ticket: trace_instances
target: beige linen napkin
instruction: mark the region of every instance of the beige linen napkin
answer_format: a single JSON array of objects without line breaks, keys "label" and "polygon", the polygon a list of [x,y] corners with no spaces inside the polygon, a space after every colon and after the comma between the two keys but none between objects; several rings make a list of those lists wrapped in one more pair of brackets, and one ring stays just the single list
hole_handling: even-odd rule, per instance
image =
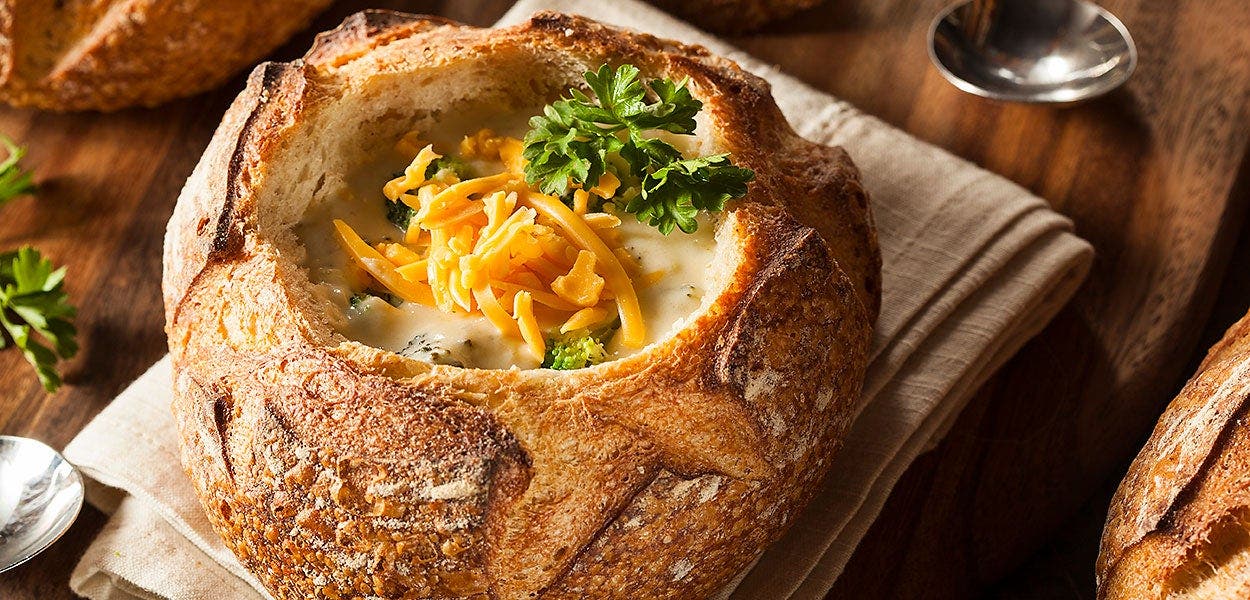
[{"label": "beige linen napkin", "polygon": [[[511,24],[544,7],[563,10],[679,40],[703,44],[771,81],[777,101],[801,135],[821,143],[844,145],[860,167],[872,199],[884,260],[884,296],[861,410],[822,490],[788,535],[768,549],[737,586],[728,588],[720,597],[820,599],[831,586],[903,471],[944,433],[974,390],[1030,337],[1036,333],[1073,294],[1087,271],[1093,254],[1088,244],[1071,234],[1071,223],[1024,189],[920,141],[807,86],[662,13],[634,1],[521,0],[502,21]],[[173,598],[179,599],[266,598],[211,530],[178,463],[176,434],[170,411],[169,361],[163,359],[105,409],[66,449],[65,455],[99,483],[90,499],[113,516],[72,573],[72,589],[92,599]]]}]

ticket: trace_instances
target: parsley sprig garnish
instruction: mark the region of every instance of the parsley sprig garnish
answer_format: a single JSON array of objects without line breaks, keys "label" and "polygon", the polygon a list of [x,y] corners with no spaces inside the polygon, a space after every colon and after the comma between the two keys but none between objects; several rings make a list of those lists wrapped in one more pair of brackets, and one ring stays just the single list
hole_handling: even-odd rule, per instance
[{"label": "parsley sprig garnish", "polygon": [[[624,198],[624,209],[667,235],[676,227],[687,233],[696,232],[699,211],[722,211],[727,200],[744,196],[753,171],[733,165],[727,153],[686,159],[676,147],[653,135],[657,130],[686,135],[695,133],[695,117],[703,104],[692,96],[684,81],[677,83],[667,79],[640,81],[638,68],[627,64],[614,69],[606,65],[584,75],[594,99],[574,87],[569,95],[545,107],[543,114],[530,119],[531,130],[525,136],[526,181],[538,185],[541,192],[564,197],[571,185],[594,187],[604,173],[612,169],[622,180],[636,183]],[[629,173],[619,173],[612,155],[619,156],[629,168]]]},{"label": "parsley sprig garnish", "polygon": [[31,247],[23,247],[18,250],[0,253],[0,322],[6,335],[0,336],[0,348],[7,347],[10,343],[19,348],[33,367],[45,390],[52,393],[62,384],[55,367],[58,360],[71,358],[77,351],[76,330],[70,321],[76,312],[63,289],[66,268],[54,269],[52,263]]},{"label": "parsley sprig garnish", "polygon": [[33,192],[36,188],[30,174],[19,163],[27,151],[8,137],[0,133],[0,143],[4,148],[8,157],[0,165],[0,206],[21,195]]}]

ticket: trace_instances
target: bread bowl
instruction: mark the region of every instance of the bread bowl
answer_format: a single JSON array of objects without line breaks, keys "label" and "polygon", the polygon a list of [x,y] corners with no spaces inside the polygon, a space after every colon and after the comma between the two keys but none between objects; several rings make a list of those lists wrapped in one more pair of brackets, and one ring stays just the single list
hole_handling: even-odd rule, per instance
[{"label": "bread bowl", "polygon": [[1146,599],[1229,599],[1250,597],[1250,425],[1246,413],[1250,396],[1250,314],[1234,324],[1210,351],[1197,372],[1167,408],[1143,449],[1133,462],[1113,498],[1103,534],[1097,568],[1099,598],[1111,600]]},{"label": "bread bowl", "polygon": [[[436,18],[372,11],[355,15],[319,38],[301,62],[263,64],[254,71],[183,190],[167,232],[163,286],[183,461],[210,520],[225,542],[276,598],[421,598],[706,597],[751,563],[805,505],[824,475],[858,400],[880,295],[880,258],[865,192],[845,151],[807,142],[793,133],[761,80],[705,50],[556,13],[541,13],[514,28],[478,29]],[[647,308],[647,291],[637,287],[647,328],[634,345],[608,346],[606,361],[572,371],[522,365],[529,339],[473,339],[521,358],[487,366],[476,354],[411,352],[353,328],[350,305],[330,238],[351,250],[350,231],[386,226],[379,207],[410,189],[405,177],[435,181],[422,158],[440,135],[474,137],[483,123],[536,114],[597,66],[634,64],[645,78],[683,79],[702,104],[695,135],[682,138],[697,149],[726,153],[755,174],[743,197],[702,220],[693,238],[651,237],[703,262],[683,270],[699,293],[671,323]],[[516,179],[506,179],[518,206],[565,210]],[[625,294],[610,280],[624,340],[629,337]],[[453,311],[445,319],[468,333],[486,319]],[[395,158],[416,131],[428,146]],[[394,315],[399,308],[370,298],[371,309]],[[524,321],[518,291],[511,302],[518,325]],[[685,257],[661,250],[646,256],[683,261]]]},{"label": "bread bowl", "polygon": [[230,0],[5,0],[0,3],[0,98],[12,105],[61,111],[113,110],[130,106],[151,106],[211,89],[239,70],[257,61],[302,28],[333,0],[271,0],[247,3]]}]

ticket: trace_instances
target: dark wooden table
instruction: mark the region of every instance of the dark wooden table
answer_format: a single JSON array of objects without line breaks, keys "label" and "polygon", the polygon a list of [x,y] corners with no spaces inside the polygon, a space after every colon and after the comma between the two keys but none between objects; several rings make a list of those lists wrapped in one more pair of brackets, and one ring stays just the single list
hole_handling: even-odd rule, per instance
[{"label": "dark wooden table", "polygon": [[[733,41],[761,58],[894,124],[1029,187],[1071,217],[1099,252],[1092,275],[1071,306],[979,392],[945,441],[909,469],[833,592],[833,597],[1093,597],[1093,558],[1107,497],[1161,410],[1190,372],[1201,349],[1250,304],[1250,287],[1241,275],[1250,260],[1250,235],[1238,245],[1250,182],[1250,5],[1241,0],[1105,0],[1135,34],[1142,55],[1139,71],[1127,87],[1103,99],[1069,109],[998,104],[961,94],[942,80],[925,55],[925,29],[944,0],[829,0],[824,6]],[[38,197],[21,199],[0,210],[0,249],[31,243],[70,268],[68,288],[80,308],[83,352],[66,366],[66,388],[46,396],[16,352],[0,351],[0,433],[33,436],[61,447],[122,388],[165,352],[159,293],[161,237],[175,198],[228,102],[243,84],[240,77],[221,90],[152,110],[65,116],[22,111],[0,111],[0,129],[31,146],[28,159],[43,187]],[[0,597],[21,600],[69,598],[68,573],[105,519],[89,507],[69,534],[48,553],[0,578]],[[352,2],[338,4],[315,28],[326,28],[365,4],[440,14],[475,24],[490,24],[508,7],[508,0]],[[275,55],[284,59],[299,55],[313,35],[307,31]]]}]

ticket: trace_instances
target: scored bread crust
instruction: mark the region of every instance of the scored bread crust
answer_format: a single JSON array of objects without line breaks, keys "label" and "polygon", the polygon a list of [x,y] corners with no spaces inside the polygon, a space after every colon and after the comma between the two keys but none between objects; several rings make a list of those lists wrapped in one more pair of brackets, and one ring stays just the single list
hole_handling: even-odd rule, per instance
[{"label": "scored bread crust", "polygon": [[1250,314],[1235,323],[1209,352],[1198,371],[1164,412],[1148,442],[1134,461],[1113,498],[1103,534],[1098,562],[1099,598],[1120,600],[1176,598],[1229,599],[1250,597]]},{"label": "scored bread crust", "polygon": [[95,110],[107,111],[133,106],[154,106],[174,98],[188,96],[216,87],[234,73],[260,59],[305,26],[333,0],[269,0],[247,3],[231,0],[1,0],[0,5],[0,98],[12,105],[60,111]]},{"label": "scored bread crust", "polygon": [[[763,81],[705,50],[556,13],[540,13],[524,24],[504,29],[478,29],[435,18],[369,10],[320,37],[302,61],[260,65],[230,109],[179,199],[166,238],[164,292],[183,460],[213,527],[276,598],[581,598],[692,598],[708,596],[749,565],[801,510],[817,489],[856,407],[880,297],[880,257],[864,190],[846,152],[801,140],[786,123]],[[464,369],[422,362],[346,340],[332,329],[288,233],[271,225],[281,191],[294,188],[280,168],[322,127],[362,127],[363,123],[324,123],[344,99],[381,93],[374,83],[405,76],[422,86],[448,72],[473,72],[534,86],[523,77],[559,71],[558,93],[604,62],[636,64],[647,77],[688,78],[720,149],[757,174],[745,199],[731,204],[716,236],[722,287],[681,330],[631,356],[577,371]]]}]

